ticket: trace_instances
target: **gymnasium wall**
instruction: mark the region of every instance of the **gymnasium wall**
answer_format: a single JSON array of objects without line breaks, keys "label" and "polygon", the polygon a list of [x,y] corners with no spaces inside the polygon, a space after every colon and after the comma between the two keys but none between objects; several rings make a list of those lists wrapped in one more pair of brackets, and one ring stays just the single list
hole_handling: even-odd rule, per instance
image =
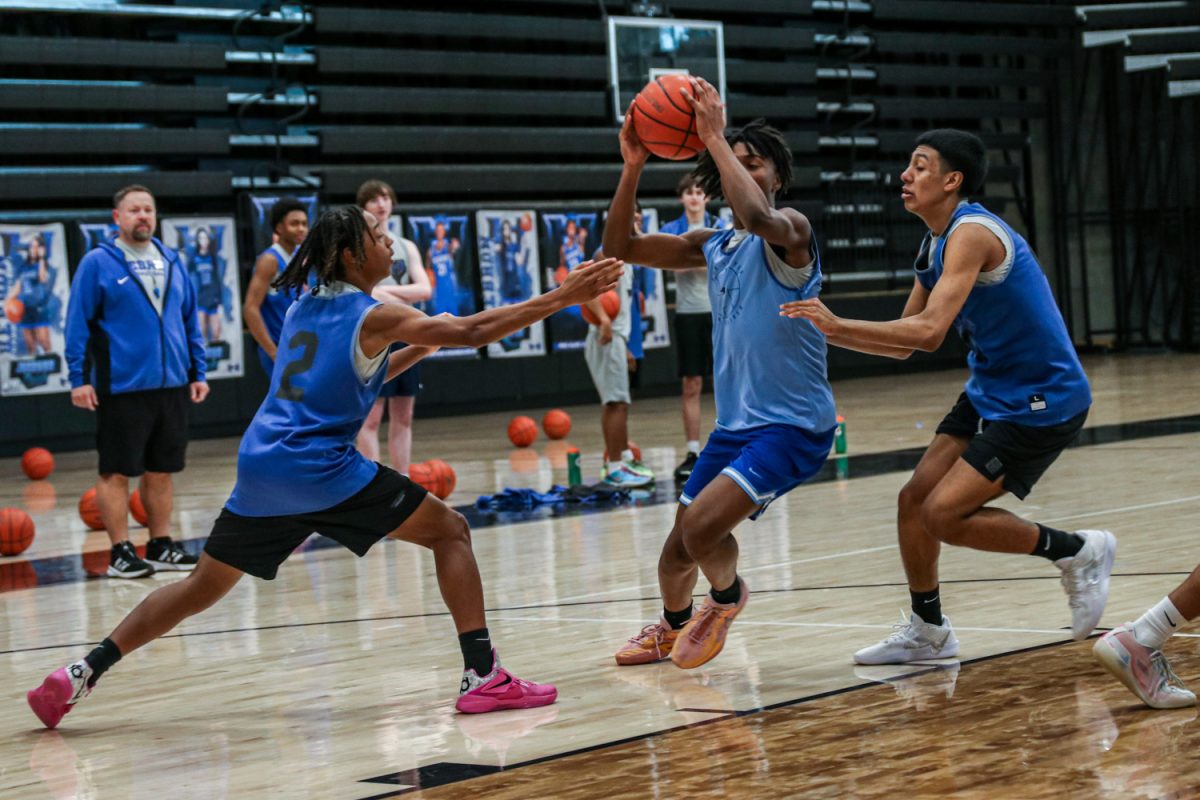
[{"label": "gymnasium wall", "polygon": [[[507,2],[403,3],[324,2],[302,7],[214,0],[136,5],[65,4],[53,13],[8,0],[0,3],[0,105],[7,121],[0,128],[0,222],[105,221],[111,191],[132,181],[148,184],[159,197],[160,215],[224,214],[238,217],[242,287],[254,257],[243,194],[318,193],[324,204],[348,203],[360,181],[379,176],[398,188],[400,214],[465,213],[482,208],[603,209],[620,171],[615,128],[609,110],[604,14],[626,14],[626,3],[615,0],[511,0]],[[1046,121],[1053,104],[1064,100],[1050,82],[1074,45],[1072,8],[1058,3],[788,0],[675,0],[668,5],[676,17],[720,20],[725,29],[731,124],[763,115],[787,133],[796,162],[796,184],[785,200],[812,218],[822,246],[827,302],[844,313],[871,318],[896,317],[911,285],[911,262],[923,230],[898,204],[898,178],[917,132],[945,124],[975,130],[988,142],[993,167],[983,200],[1031,238],[1058,289],[1058,266],[1047,243],[1050,211],[1035,190],[1048,174]],[[418,416],[593,400],[581,354],[561,353],[536,358],[426,363]],[[90,446],[91,419],[61,394],[29,398],[0,397],[0,453],[17,452],[32,440],[61,447]],[[249,357],[245,378],[214,382],[212,398],[195,412],[196,435],[239,434],[262,396],[265,380]],[[835,350],[830,359],[832,377],[960,365],[963,349],[955,340],[936,353],[896,363]],[[642,182],[642,200],[666,221],[678,215],[672,189],[684,166],[655,160]],[[668,394],[676,390],[673,349],[648,352],[642,374],[642,394]]]}]

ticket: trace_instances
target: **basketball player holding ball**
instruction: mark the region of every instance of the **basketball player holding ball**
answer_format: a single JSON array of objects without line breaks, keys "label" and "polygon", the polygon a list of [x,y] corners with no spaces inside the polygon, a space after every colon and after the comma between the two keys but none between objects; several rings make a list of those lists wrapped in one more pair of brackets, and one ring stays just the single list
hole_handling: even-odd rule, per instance
[{"label": "basketball player holding ball", "polygon": [[[810,220],[792,208],[775,208],[776,196],[786,190],[792,176],[792,158],[784,135],[760,119],[726,133],[724,107],[715,88],[702,79],[690,79],[675,98],[694,111],[694,121],[655,133],[660,142],[674,135],[679,140],[665,152],[674,153],[694,135],[705,150],[694,173],[707,196],[724,195],[733,211],[734,227],[727,230],[701,228],[680,234],[634,235],[632,225],[638,181],[650,153],[633,127],[640,112],[631,106],[619,138],[624,168],[609,210],[603,245],[605,254],[662,270],[706,267],[713,314],[714,383],[717,423],[683,488],[674,523],[661,552],[657,570],[664,607],[660,621],[647,626],[615,654],[618,665],[646,664],[670,658],[681,668],[697,668],[721,652],[730,625],[749,599],[746,583],[737,575],[738,543],[731,532],[742,520],[757,518],[774,499],[816,475],[832,446],[835,424],[834,400],[827,378],[825,337],[815,326],[779,317],[780,302],[817,297],[821,282],[820,259]],[[692,593],[701,570],[712,587],[701,608],[693,614]]]}]

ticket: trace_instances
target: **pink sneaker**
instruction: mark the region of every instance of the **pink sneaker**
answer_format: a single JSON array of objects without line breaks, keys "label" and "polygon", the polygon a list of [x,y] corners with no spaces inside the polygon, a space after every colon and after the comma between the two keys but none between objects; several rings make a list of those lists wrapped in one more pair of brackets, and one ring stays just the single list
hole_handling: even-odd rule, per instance
[{"label": "pink sneaker", "polygon": [[552,704],[557,699],[557,688],[549,684],[536,684],[517,678],[501,667],[499,659],[493,650],[493,670],[481,679],[473,669],[464,671],[459,697],[455,708],[462,713],[484,713],[501,710],[533,708]]},{"label": "pink sneaker", "polygon": [[1113,629],[1098,639],[1093,647],[1093,654],[1105,669],[1150,707],[1161,709],[1192,707],[1196,705],[1196,695],[1187,689],[1171,669],[1161,650],[1153,650],[1138,642],[1131,628],[1130,622]]},{"label": "pink sneaker", "polygon": [[46,677],[41,686],[27,693],[27,701],[32,710],[47,728],[54,729],[77,702],[91,693],[91,689],[86,683],[93,673],[86,661],[81,660],[66,667],[58,669]]}]

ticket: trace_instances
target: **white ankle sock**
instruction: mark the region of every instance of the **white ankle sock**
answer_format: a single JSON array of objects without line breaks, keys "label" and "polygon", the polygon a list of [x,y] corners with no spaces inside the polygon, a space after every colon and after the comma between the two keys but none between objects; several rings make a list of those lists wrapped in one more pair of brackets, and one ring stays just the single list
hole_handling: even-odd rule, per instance
[{"label": "white ankle sock", "polygon": [[687,440],[687,453],[699,454],[700,450],[700,445],[699,440]]},{"label": "white ankle sock", "polygon": [[621,452],[621,457],[624,462],[632,462],[634,459],[634,455],[632,449],[626,449]]},{"label": "white ankle sock", "polygon": [[1160,602],[1147,611],[1132,624],[1132,630],[1137,641],[1144,646],[1159,651],[1178,627],[1187,621],[1175,607],[1168,597],[1164,597]]}]

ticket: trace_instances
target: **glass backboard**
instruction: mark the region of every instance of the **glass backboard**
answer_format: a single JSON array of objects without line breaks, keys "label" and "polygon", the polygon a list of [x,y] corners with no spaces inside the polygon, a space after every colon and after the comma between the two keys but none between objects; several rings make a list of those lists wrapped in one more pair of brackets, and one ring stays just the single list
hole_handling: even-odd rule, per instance
[{"label": "glass backboard", "polygon": [[608,21],[608,47],[611,85],[613,90],[614,117],[618,123],[624,122],[624,113],[636,94],[653,78],[663,74],[682,73],[703,77],[718,88],[723,99],[726,95],[723,26],[721,22],[676,19],[609,16]]}]

